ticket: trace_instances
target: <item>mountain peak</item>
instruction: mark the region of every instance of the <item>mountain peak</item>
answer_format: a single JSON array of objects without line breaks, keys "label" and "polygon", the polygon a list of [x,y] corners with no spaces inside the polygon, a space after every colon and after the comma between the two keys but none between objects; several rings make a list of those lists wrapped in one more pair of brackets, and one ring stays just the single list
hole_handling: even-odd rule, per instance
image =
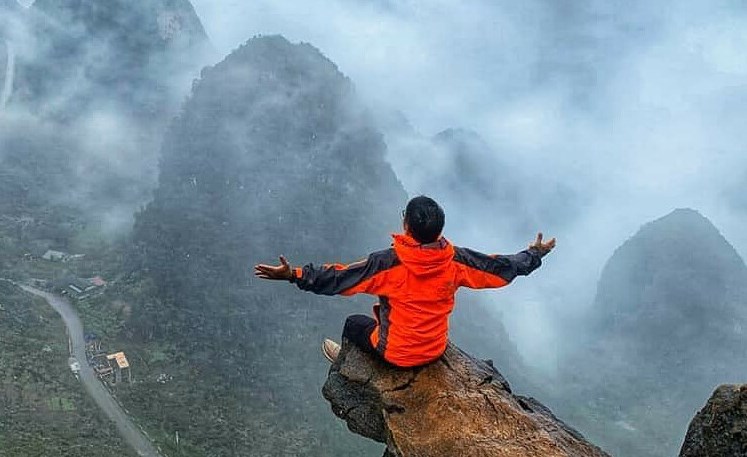
[{"label": "mountain peak", "polygon": [[669,262],[671,267],[695,268],[704,270],[708,267],[727,267],[733,270],[741,270],[745,268],[744,262],[734,248],[723,236],[711,221],[697,210],[690,208],[677,208],[666,215],[645,224],[641,227],[637,233],[623,244],[616,252],[612,259],[622,250],[623,255],[626,250],[635,251],[641,256],[658,257]]},{"label": "mountain peak", "polygon": [[642,226],[638,232],[619,247],[604,267],[598,286],[595,307],[599,329],[604,334],[636,339],[638,344],[650,344],[653,351],[664,337],[670,345],[681,344],[691,349],[697,348],[692,342],[708,340],[709,335],[721,340],[729,335],[738,339],[742,328],[737,323],[744,321],[746,312],[742,304],[747,296],[747,267],[740,256],[709,219],[694,209],[678,208],[666,215]]},{"label": "mountain peak", "polygon": [[700,227],[700,228],[713,231],[713,230],[718,231],[710,220],[696,209],[684,207],[682,208],[677,208],[665,215],[648,223],[643,227],[650,226],[659,228],[681,226],[681,227],[690,226]]}]

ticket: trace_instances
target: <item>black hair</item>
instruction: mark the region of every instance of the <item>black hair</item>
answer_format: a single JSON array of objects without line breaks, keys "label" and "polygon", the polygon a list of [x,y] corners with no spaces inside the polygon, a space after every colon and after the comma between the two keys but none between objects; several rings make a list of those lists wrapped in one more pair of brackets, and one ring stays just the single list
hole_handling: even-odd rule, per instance
[{"label": "black hair", "polygon": [[419,242],[425,244],[433,242],[437,240],[443,229],[445,222],[445,215],[443,210],[436,201],[426,196],[422,195],[414,198],[409,201],[406,207],[404,218],[413,237]]}]

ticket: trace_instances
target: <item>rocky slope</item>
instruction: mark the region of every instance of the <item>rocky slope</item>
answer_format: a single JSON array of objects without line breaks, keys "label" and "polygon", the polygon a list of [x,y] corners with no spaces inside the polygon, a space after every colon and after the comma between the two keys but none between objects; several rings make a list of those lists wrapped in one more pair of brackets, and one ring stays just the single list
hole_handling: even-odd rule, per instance
[{"label": "rocky slope", "polygon": [[735,457],[747,455],[747,385],[723,385],[717,388],[705,406],[692,420],[680,452],[680,457],[707,457],[711,456],[726,457]]},{"label": "rocky slope", "polygon": [[347,422],[351,431],[387,445],[385,456],[408,457],[474,456],[531,457],[610,457],[605,452],[585,440],[579,433],[562,422],[535,399],[512,395],[509,384],[491,364],[477,360],[450,344],[442,358],[431,364],[420,368],[404,370],[389,366],[344,340],[341,354],[330,370],[323,392],[334,413]]}]

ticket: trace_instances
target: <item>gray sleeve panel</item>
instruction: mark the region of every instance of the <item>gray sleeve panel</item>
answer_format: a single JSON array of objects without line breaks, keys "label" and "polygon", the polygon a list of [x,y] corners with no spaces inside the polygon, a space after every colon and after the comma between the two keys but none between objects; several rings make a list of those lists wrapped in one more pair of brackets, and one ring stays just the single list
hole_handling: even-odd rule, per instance
[{"label": "gray sleeve panel", "polygon": [[525,276],[541,266],[541,256],[539,252],[536,248],[531,248],[512,255],[487,255],[467,248],[459,247],[455,247],[455,253],[454,260],[475,269],[498,276],[510,283],[517,276]]},{"label": "gray sleeve panel", "polygon": [[316,267],[310,263],[302,268],[302,275],[294,281],[300,289],[322,295],[336,295],[354,287],[378,273],[391,268],[399,264],[399,260],[395,253],[393,248],[371,253],[367,259],[356,262],[338,269],[333,265],[325,265],[321,267]]}]

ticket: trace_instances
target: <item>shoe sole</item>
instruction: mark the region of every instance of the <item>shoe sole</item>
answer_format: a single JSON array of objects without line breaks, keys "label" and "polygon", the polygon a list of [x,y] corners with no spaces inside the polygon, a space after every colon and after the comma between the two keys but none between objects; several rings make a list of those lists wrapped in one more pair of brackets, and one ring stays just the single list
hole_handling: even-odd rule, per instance
[{"label": "shoe sole", "polygon": [[323,341],[322,344],[321,349],[324,356],[330,363],[334,363],[336,361],[337,357],[333,357],[327,350],[325,345]]},{"label": "shoe sole", "polygon": [[332,357],[327,351],[326,347],[323,342],[321,348],[324,356],[330,363],[334,363],[335,361]]}]

